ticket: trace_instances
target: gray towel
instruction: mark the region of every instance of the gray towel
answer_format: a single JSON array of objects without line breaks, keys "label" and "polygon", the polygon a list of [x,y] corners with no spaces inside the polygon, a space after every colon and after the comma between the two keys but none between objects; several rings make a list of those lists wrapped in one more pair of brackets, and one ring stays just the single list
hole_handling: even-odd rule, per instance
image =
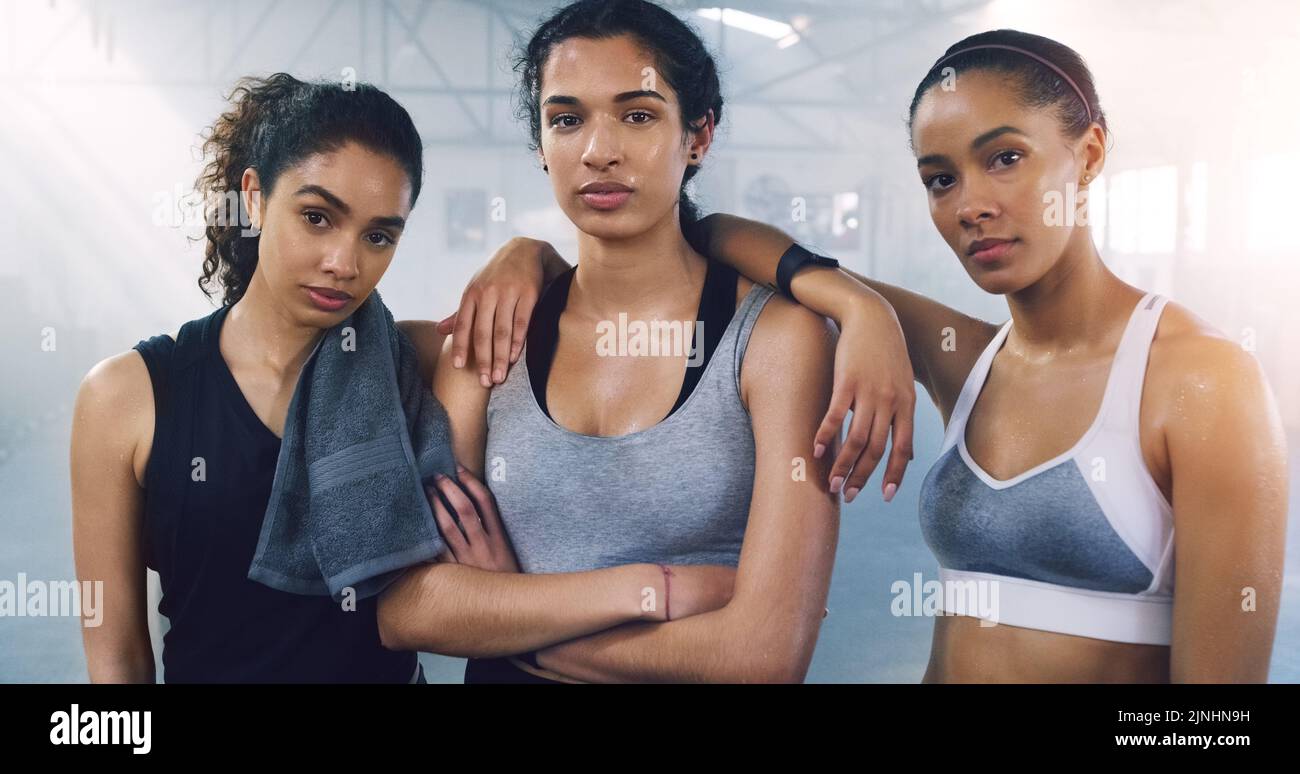
[{"label": "gray towel", "polygon": [[421,381],[414,346],[399,330],[376,290],[348,319],[326,332],[302,369],[289,407],[271,495],[248,577],[270,587],[297,594],[328,595],[341,602],[348,587],[359,600],[378,594],[408,566],[433,559],[445,549],[423,487],[438,473],[457,479],[446,410]]}]

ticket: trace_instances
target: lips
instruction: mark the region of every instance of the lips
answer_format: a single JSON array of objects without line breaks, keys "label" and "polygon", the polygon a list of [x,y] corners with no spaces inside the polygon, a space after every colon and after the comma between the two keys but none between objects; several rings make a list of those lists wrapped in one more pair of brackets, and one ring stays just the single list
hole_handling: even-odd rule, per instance
[{"label": "lips", "polygon": [[592,181],[583,185],[579,190],[580,194],[597,193],[631,192],[633,189],[626,185],[616,181]]},{"label": "lips", "polygon": [[345,308],[352,299],[351,295],[343,291],[325,287],[311,286],[303,286],[312,304],[319,310],[329,312],[336,312]]},{"label": "lips", "polygon": [[587,205],[597,210],[607,211],[619,208],[629,199],[633,189],[626,185],[616,181],[593,181],[583,185],[579,190],[579,195]]},{"label": "lips", "polygon": [[1014,239],[1005,239],[989,238],[975,241],[969,245],[966,251],[967,256],[977,261],[984,262],[994,261],[1006,255],[1018,240]]},{"label": "lips", "polygon": [[321,295],[331,299],[350,300],[353,296],[344,291],[318,286],[308,286],[309,289],[314,291]]}]

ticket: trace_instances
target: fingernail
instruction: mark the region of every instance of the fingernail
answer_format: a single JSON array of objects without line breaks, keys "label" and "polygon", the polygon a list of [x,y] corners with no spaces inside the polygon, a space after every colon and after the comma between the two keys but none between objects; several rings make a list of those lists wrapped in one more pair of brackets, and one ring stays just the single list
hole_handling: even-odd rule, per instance
[{"label": "fingernail", "polygon": [[893,498],[897,491],[897,484],[890,482],[885,486],[884,493],[884,500],[889,503]]},{"label": "fingernail", "polygon": [[447,477],[443,474],[437,472],[434,477],[436,481],[440,482],[445,481]]},{"label": "fingernail", "polygon": [[825,450],[825,445],[820,443],[815,445],[814,454],[814,459],[820,459]]},{"label": "fingernail", "polygon": [[495,382],[500,383],[503,379],[503,373],[501,369],[496,369],[498,370],[494,371],[493,377]]},{"label": "fingernail", "polygon": [[456,470],[459,472],[465,472],[466,470],[463,466],[462,464],[458,463],[456,465]]},{"label": "fingernail", "polygon": [[456,356],[454,359],[453,364],[455,368],[462,368],[464,364],[464,358],[461,356]]},{"label": "fingernail", "polygon": [[487,388],[491,387],[491,381],[486,373],[480,373],[480,382],[482,387]]},{"label": "fingernail", "polygon": [[860,489],[856,487],[852,487],[845,491],[845,497],[846,501],[851,503],[856,496]]},{"label": "fingernail", "polygon": [[838,494],[844,481],[844,476],[836,476],[831,479],[830,486],[830,492]]}]

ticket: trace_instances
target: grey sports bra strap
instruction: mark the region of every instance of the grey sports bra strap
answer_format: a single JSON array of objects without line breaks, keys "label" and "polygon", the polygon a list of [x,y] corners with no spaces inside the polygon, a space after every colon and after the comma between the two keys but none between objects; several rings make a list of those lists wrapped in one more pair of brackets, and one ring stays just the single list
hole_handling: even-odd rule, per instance
[{"label": "grey sports bra strap", "polygon": [[770,288],[756,283],[745,297],[736,313],[740,319],[740,323],[737,333],[734,351],[733,370],[737,392],[740,395],[740,384],[741,366],[753,328],[766,303],[776,292]]}]

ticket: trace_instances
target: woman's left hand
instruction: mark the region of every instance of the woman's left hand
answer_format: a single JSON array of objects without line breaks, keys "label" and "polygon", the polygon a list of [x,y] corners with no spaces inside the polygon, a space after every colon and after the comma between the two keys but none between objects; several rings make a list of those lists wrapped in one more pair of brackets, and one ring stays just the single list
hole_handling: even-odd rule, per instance
[{"label": "woman's left hand", "polygon": [[892,427],[893,443],[882,483],[882,494],[888,503],[900,487],[908,463],[913,457],[913,415],[916,399],[913,373],[905,340],[893,308],[872,290],[852,305],[838,318],[840,333],[835,357],[833,391],[830,406],[815,437],[814,458],[820,458],[838,435],[848,412],[852,409],[852,421],[830,475],[830,492],[844,494],[846,503],[853,500],[884,456]]},{"label": "woman's left hand", "polygon": [[[439,528],[448,550],[439,557],[439,561],[457,563],[497,572],[520,572],[517,560],[505,529],[500,519],[492,493],[475,476],[462,466],[458,465],[457,472],[461,485],[449,477],[439,476],[435,487],[425,487]],[[443,504],[435,491],[440,491],[455,510],[455,518]]]}]

